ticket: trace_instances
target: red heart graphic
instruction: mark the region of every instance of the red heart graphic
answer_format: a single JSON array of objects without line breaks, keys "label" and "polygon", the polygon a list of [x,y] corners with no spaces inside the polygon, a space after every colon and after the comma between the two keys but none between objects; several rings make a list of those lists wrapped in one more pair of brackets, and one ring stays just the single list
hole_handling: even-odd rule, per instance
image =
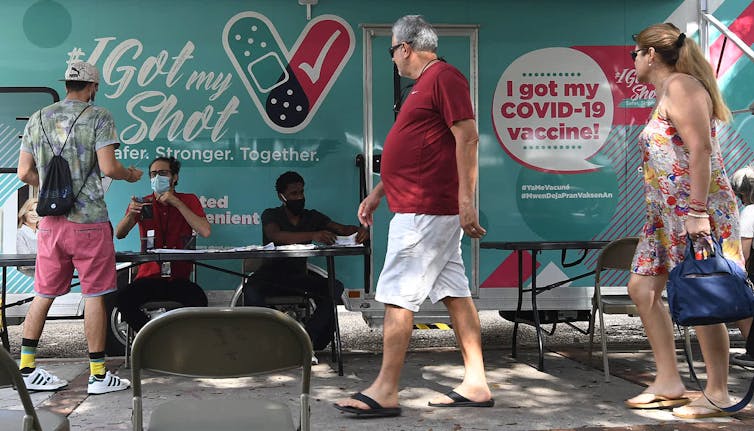
[{"label": "red heart graphic", "polygon": [[351,27],[339,17],[332,15],[319,16],[308,23],[289,53],[275,28],[267,17],[256,12],[242,12],[231,18],[226,24],[223,34],[224,47],[245,87],[268,125],[275,130],[285,133],[294,133],[304,128],[311,120],[353,52],[355,40]]}]

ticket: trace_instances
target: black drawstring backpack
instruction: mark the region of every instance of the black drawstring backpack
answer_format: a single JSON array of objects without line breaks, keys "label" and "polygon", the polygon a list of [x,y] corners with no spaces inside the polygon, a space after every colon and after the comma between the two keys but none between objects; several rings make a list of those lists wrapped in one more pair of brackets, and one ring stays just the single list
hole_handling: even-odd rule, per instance
[{"label": "black drawstring backpack", "polygon": [[40,111],[39,115],[40,127],[49,146],[53,153],[53,157],[48,164],[43,184],[41,185],[38,197],[37,212],[40,216],[55,216],[66,215],[73,207],[97,161],[96,156],[88,173],[84,178],[83,183],[78,192],[74,196],[71,172],[67,160],[61,156],[66,145],[74,126],[79,118],[91,105],[88,105],[80,112],[71,125],[67,135],[65,141],[58,154],[54,154],[54,149],[51,144],[42,124],[42,112]]}]

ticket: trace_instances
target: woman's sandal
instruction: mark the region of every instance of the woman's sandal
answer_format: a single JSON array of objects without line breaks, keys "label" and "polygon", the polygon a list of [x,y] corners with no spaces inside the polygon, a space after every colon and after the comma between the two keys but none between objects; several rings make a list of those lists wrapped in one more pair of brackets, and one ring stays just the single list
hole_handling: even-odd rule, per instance
[{"label": "woman's sandal", "polygon": [[699,419],[703,418],[726,417],[731,416],[732,413],[724,411],[719,408],[714,406],[703,396],[695,400],[689,404],[679,407],[673,409],[673,416],[683,419]]},{"label": "woman's sandal", "polygon": [[672,398],[660,395],[645,393],[643,395],[647,395],[647,401],[641,402],[634,402],[628,399],[624,402],[626,406],[632,409],[652,409],[673,408],[683,406],[692,401],[689,398],[685,397]]}]

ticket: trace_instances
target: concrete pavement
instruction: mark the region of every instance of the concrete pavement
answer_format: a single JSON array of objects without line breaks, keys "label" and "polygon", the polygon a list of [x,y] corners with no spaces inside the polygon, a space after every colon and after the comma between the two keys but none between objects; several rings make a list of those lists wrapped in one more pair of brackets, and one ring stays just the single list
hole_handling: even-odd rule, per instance
[{"label": "concrete pavement", "polygon": [[[362,420],[354,419],[334,409],[332,402],[366,387],[379,370],[381,355],[367,352],[349,352],[345,358],[345,375],[339,377],[327,354],[319,354],[321,364],[313,367],[312,386],[312,428],[316,430],[540,430],[548,429],[613,430],[749,430],[754,429],[754,410],[750,407],[733,417],[690,421],[676,420],[668,410],[647,411],[629,410],[623,406],[623,400],[642,391],[653,370],[651,353],[644,341],[610,343],[610,359],[614,377],[610,383],[603,382],[600,353],[596,353],[590,362],[584,342],[548,344],[544,372],[536,371],[536,350],[533,343],[525,341],[518,358],[510,358],[510,349],[502,347],[487,348],[484,352],[488,378],[497,404],[494,408],[445,409],[428,407],[426,403],[438,393],[446,392],[461,380],[463,370],[459,351],[446,347],[414,348],[407,357],[400,395],[404,415],[397,418]],[[56,393],[32,393],[35,405],[66,413],[74,430],[115,430],[131,428],[131,391],[95,396],[86,395],[87,363],[83,358],[40,359],[40,365],[70,381],[69,387]],[[148,374],[144,386],[145,424],[154,405],[178,398],[232,397],[237,398],[280,397],[296,409],[298,389],[297,372],[292,371],[268,376],[233,380],[187,379]],[[744,394],[753,373],[733,366],[730,381],[732,394]],[[1,389],[0,408],[21,408],[13,390]],[[131,371],[123,368],[123,358],[111,358],[108,366],[126,378]],[[685,378],[688,373],[679,355],[679,366]],[[703,365],[697,361],[697,371],[703,379]]]}]

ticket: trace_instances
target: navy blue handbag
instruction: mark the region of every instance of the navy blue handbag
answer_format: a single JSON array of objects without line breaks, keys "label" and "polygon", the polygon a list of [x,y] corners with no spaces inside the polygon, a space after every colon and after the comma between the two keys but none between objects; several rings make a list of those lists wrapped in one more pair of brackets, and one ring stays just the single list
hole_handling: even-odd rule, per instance
[{"label": "navy blue handbag", "polygon": [[725,258],[719,241],[713,238],[711,242],[713,248],[710,256],[702,260],[696,260],[692,241],[688,236],[684,262],[679,263],[670,273],[667,288],[668,300],[672,320],[682,326],[704,325],[733,322],[754,316],[754,290],[745,270],[729,259]]},{"label": "navy blue handbag", "polygon": [[[754,316],[754,289],[745,270],[729,259],[725,258],[719,241],[713,238],[709,241],[712,245],[711,255],[701,260],[696,260],[691,238],[687,236],[687,243],[684,261],[680,263],[671,271],[667,285],[668,302],[672,319],[677,324],[683,326],[706,325],[733,322]],[[698,384],[700,390],[710,403],[724,411],[732,413],[743,409],[751,400],[754,395],[754,378],[751,382],[747,393],[737,404],[727,407],[718,406],[706,396],[695,373],[690,353],[685,345],[684,351],[692,380]],[[754,342],[754,326],[747,339],[747,347]]]}]

